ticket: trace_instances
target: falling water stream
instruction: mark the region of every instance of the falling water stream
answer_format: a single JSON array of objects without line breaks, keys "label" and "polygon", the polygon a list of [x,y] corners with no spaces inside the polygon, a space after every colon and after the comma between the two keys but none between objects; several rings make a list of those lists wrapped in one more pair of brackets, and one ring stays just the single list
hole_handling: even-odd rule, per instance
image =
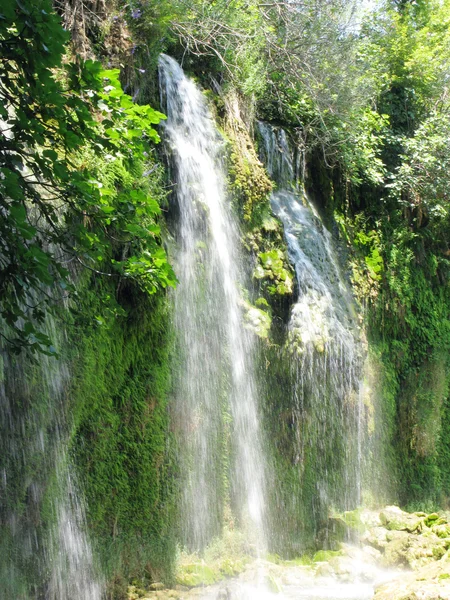
[{"label": "falling water stream", "polygon": [[[14,357],[3,351],[0,356],[0,551],[6,560],[0,561],[0,600],[101,600],[102,586],[95,572],[93,556],[86,530],[83,501],[77,489],[76,480],[68,456],[68,393],[70,374],[66,360],[42,355],[38,361],[32,361],[24,355]],[[63,331],[57,327],[53,317],[48,315],[44,330],[59,348],[66,343]]]},{"label": "falling water stream", "polygon": [[[316,507],[318,512],[354,509],[361,504],[362,443],[363,432],[363,363],[364,353],[357,321],[355,305],[342,273],[334,242],[315,209],[298,183],[298,174],[293,151],[284,130],[264,123],[259,123],[258,128],[262,143],[262,156],[269,174],[278,186],[271,196],[272,210],[282,222],[290,260],[295,269],[298,288],[297,298],[291,310],[286,347],[286,357],[290,362],[293,380],[292,389],[292,406],[297,436],[297,463],[302,464],[312,459],[316,482]],[[311,459],[311,447],[316,449]]]},{"label": "falling water stream", "polygon": [[[252,334],[242,326],[240,287],[243,283],[238,229],[231,211],[225,183],[223,156],[223,142],[216,129],[204,96],[173,59],[163,55],[160,60],[160,74],[163,102],[168,117],[164,133],[173,171],[179,215],[175,232],[177,248],[174,261],[179,283],[174,299],[175,325],[180,348],[174,419],[179,432],[181,465],[183,474],[182,537],[185,545],[193,549],[201,549],[220,531],[224,502],[228,493],[231,505],[244,527],[260,549],[264,549],[264,490],[265,470],[258,414],[258,404],[253,361]],[[225,473],[229,467],[231,490],[226,490],[223,482]],[[228,460],[224,444],[229,446],[230,466]]]}]

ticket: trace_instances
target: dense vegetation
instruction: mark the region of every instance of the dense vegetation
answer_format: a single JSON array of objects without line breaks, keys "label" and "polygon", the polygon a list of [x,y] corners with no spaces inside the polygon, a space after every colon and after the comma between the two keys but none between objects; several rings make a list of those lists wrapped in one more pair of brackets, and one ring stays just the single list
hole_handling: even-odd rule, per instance
[{"label": "dense vegetation", "polygon": [[[61,356],[73,376],[64,396],[71,399],[65,428],[73,462],[79,467],[88,505],[88,518],[104,563],[119,589],[125,578],[144,573],[150,578],[169,573],[174,551],[171,526],[176,502],[167,407],[170,388],[170,315],[165,289],[177,283],[161,238],[168,190],[155,127],[165,116],[150,106],[158,106],[156,63],[161,50],[178,58],[209,92],[217,117],[230,144],[230,182],[243,231],[244,245],[261,273],[252,284],[261,309],[275,317],[260,355],[273,361],[273,380],[287,378],[276,352],[295,289],[279,224],[271,217],[268,200],[271,184],[259,162],[251,139],[255,117],[283,125],[298,148],[305,186],[328,224],[346,246],[349,277],[363,313],[368,342],[378,426],[372,441],[372,453],[384,462],[377,481],[372,480],[373,501],[397,500],[409,507],[448,507],[450,495],[450,143],[449,65],[450,61],[450,4],[449,0],[386,1],[367,16],[355,4],[339,0],[290,2],[247,0],[80,1],[19,0],[5,3],[0,12],[0,311],[4,351],[18,355],[0,371],[0,383],[19,368],[29,368],[30,380],[12,412],[19,423],[26,411],[36,410],[43,428],[54,428],[53,417],[48,415],[48,390],[43,390],[31,355]],[[12,504],[27,513],[29,490],[18,469]],[[279,464],[286,489],[295,484],[288,455]],[[48,314],[54,315],[65,335],[55,336]],[[46,458],[31,467],[51,471]],[[243,119],[232,117],[237,104]],[[33,393],[43,399],[33,408]],[[389,490],[383,484],[388,473],[391,480]],[[0,464],[15,472],[4,457]],[[267,262],[276,267],[268,274]]]},{"label": "dense vegetation", "polygon": [[[4,334],[12,348],[56,352],[50,341],[39,329],[48,306],[60,302],[66,291],[74,290],[67,265],[74,262],[109,277],[133,278],[150,294],[158,288],[174,284],[175,279],[158,240],[160,232],[156,220],[161,210],[157,200],[151,197],[145,177],[153,170],[149,143],[160,140],[154,128],[163,116],[147,105],[137,106],[121,89],[118,70],[103,71],[100,64],[92,61],[62,61],[68,39],[49,2],[33,3],[8,3],[2,15],[0,36],[1,52],[0,95],[4,100],[2,104],[1,193],[3,218],[1,228],[1,314],[12,331],[11,335]],[[122,190],[120,184],[124,171],[134,181]]]}]

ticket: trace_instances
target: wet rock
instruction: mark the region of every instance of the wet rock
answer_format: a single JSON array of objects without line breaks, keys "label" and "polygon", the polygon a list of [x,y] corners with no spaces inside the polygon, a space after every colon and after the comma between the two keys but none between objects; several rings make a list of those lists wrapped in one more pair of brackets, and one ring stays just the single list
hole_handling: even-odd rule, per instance
[{"label": "wet rock", "polygon": [[409,541],[409,545],[405,555],[409,565],[412,569],[417,569],[442,558],[446,552],[447,548],[445,541],[441,539],[433,533],[427,532],[426,534],[418,536],[411,537]]},{"label": "wet rock", "polygon": [[354,532],[361,534],[365,531],[367,525],[362,519],[362,509],[356,509],[352,511],[345,511],[342,516],[344,521],[349,529]]},{"label": "wet rock", "polygon": [[388,532],[386,528],[379,526],[371,528],[367,533],[362,536],[362,542],[371,546],[382,552],[388,543],[387,536]]},{"label": "wet rock", "polygon": [[369,561],[374,564],[380,561],[382,555],[381,551],[371,546],[366,545],[362,547],[362,551],[364,555],[364,559]]},{"label": "wet rock", "polygon": [[373,511],[366,509],[360,510],[360,521],[364,524],[366,528],[380,527],[382,525],[379,512],[377,511]]},{"label": "wet rock", "polygon": [[419,516],[402,511],[398,506],[390,506],[380,512],[380,519],[382,524],[386,529],[391,530],[413,532],[419,532],[422,530],[424,523],[424,518]]},{"label": "wet rock", "polygon": [[410,542],[410,535],[405,531],[391,531],[386,533],[386,539],[387,543],[384,547],[384,552],[381,563],[385,567],[396,567],[403,566],[405,567],[409,565],[406,555]]},{"label": "wet rock", "polygon": [[450,600],[450,561],[441,559],[414,572],[406,574],[400,578],[384,584],[377,588],[375,595],[374,600]]}]

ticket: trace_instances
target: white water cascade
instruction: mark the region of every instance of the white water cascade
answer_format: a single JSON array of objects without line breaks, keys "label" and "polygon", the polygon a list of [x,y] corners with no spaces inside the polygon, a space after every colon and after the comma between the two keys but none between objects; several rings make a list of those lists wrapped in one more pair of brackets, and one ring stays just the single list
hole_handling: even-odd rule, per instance
[{"label": "white water cascade", "polygon": [[[296,433],[296,459],[301,476],[309,469],[314,474],[315,486],[312,509],[318,521],[331,509],[346,510],[361,504],[362,438],[364,412],[362,374],[364,353],[357,321],[355,304],[341,271],[337,252],[332,237],[304,192],[297,183],[299,174],[293,151],[284,130],[259,122],[258,127],[261,140],[261,154],[269,174],[277,186],[271,197],[271,207],[283,224],[289,258],[295,269],[298,288],[297,298],[291,310],[285,353],[290,356],[292,376],[292,407]],[[300,481],[300,495],[304,492]]]},{"label": "white water cascade", "polygon": [[[233,511],[258,547],[264,549],[264,502],[265,474],[254,369],[252,334],[243,327],[239,287],[243,284],[243,270],[239,250],[239,231],[229,205],[222,157],[224,144],[215,127],[204,96],[173,59],[163,55],[160,59],[160,76],[163,105],[168,118],[163,131],[175,182],[178,216],[175,230],[176,246],[174,265],[179,281],[174,297],[175,327],[179,343],[179,363],[176,369],[174,423],[178,439],[183,492],[181,515],[183,543],[192,549],[201,549],[220,531],[225,501],[229,501]],[[229,473],[230,489],[227,489],[226,473]]]},{"label": "white water cascade", "polygon": [[[78,493],[68,456],[68,395],[70,372],[64,359],[40,355],[38,361],[33,361],[22,355],[14,357],[0,348],[0,553],[6,560],[0,561],[0,600],[102,600],[103,586],[95,570],[93,555],[87,534],[82,496]],[[60,349],[67,343],[63,331],[57,328],[53,317],[47,315],[45,332]]]}]

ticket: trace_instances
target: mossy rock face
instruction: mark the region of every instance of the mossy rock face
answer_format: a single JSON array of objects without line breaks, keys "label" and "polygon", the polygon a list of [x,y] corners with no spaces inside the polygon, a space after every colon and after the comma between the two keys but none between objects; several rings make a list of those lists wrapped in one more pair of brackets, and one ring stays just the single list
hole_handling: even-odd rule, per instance
[{"label": "mossy rock face", "polygon": [[388,543],[387,535],[388,533],[387,529],[383,527],[372,527],[363,538],[364,542],[377,549],[382,551]]},{"label": "mossy rock face", "polygon": [[270,294],[275,295],[292,295],[294,283],[291,270],[286,260],[285,253],[280,249],[274,249],[266,252],[262,252],[258,254],[259,263],[256,267],[253,275],[255,279],[266,279],[271,282],[268,288]]},{"label": "mossy rock face", "polygon": [[430,534],[418,536],[411,536],[410,543],[405,555],[409,565],[411,568],[416,569],[423,567],[428,564],[439,560],[445,555],[447,547],[445,541],[430,533]]},{"label": "mossy rock face", "polygon": [[450,524],[446,523],[441,523],[443,524],[437,524],[431,527],[432,532],[440,538],[450,538]]},{"label": "mossy rock face", "polygon": [[366,527],[361,518],[361,509],[357,509],[352,511],[345,511],[343,514],[343,518],[344,522],[348,525],[348,527],[355,531],[359,533],[363,533],[365,531]]},{"label": "mossy rock face", "polygon": [[243,99],[234,92],[230,92],[225,99],[226,116],[224,122],[224,132],[231,144],[230,163],[229,170],[232,187],[239,199],[243,220],[248,223],[252,222],[258,209],[268,201],[268,197],[273,185],[258,157],[250,134],[248,126],[245,122],[245,108],[243,104]]},{"label": "mossy rock face", "polygon": [[361,519],[361,509],[356,509],[352,511],[346,511],[341,514],[336,514],[329,518],[329,527],[331,534],[339,540],[344,540],[351,532],[355,532],[361,534],[366,531],[366,526]]},{"label": "mossy rock face", "polygon": [[380,519],[383,525],[389,530],[413,532],[419,532],[423,529],[424,520],[423,518],[403,511],[397,506],[390,506],[380,512]]},{"label": "mossy rock face", "polygon": [[432,527],[435,523],[436,525],[440,518],[439,514],[435,513],[431,513],[425,517],[424,522],[427,527]]},{"label": "mossy rock face", "polygon": [[245,309],[244,316],[244,322],[246,327],[252,331],[259,337],[262,339],[267,339],[270,331],[272,320],[269,312],[256,307],[247,302],[243,303]]},{"label": "mossy rock face", "polygon": [[387,536],[387,544],[384,549],[384,553],[382,561],[382,565],[385,567],[404,566],[405,568],[409,564],[406,555],[410,542],[410,535],[404,531],[390,531]]},{"label": "mossy rock face", "polygon": [[383,566],[388,567],[408,567],[414,569],[419,569],[430,563],[440,560],[445,554],[448,547],[447,539],[441,539],[432,532],[428,530],[422,535],[413,534],[403,531],[392,530],[387,532],[386,538],[387,542],[382,559]]}]

